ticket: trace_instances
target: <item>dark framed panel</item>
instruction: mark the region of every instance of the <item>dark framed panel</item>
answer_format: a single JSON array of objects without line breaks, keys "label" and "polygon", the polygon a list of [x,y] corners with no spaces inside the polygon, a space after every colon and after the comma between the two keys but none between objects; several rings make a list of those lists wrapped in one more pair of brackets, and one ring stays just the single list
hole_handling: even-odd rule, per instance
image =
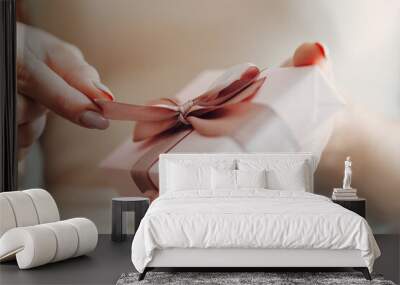
[{"label": "dark framed panel", "polygon": [[334,203],[338,204],[347,209],[354,212],[361,216],[361,217],[366,218],[366,200],[362,198],[360,198],[356,200],[332,200]]},{"label": "dark framed panel", "polygon": [[17,144],[16,107],[16,5],[15,0],[0,0],[0,117],[0,128],[1,133],[0,144],[1,151],[0,164],[1,173],[0,180],[0,191],[13,191],[17,190]]}]

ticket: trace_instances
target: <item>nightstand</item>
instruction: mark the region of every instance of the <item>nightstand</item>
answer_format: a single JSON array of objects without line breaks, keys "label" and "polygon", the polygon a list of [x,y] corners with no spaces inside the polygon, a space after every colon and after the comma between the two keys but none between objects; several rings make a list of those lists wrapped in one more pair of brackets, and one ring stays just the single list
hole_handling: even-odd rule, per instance
[{"label": "nightstand", "polygon": [[123,233],[123,213],[133,211],[135,214],[135,228],[136,231],[149,206],[149,199],[144,197],[120,197],[112,199],[112,234],[111,236],[113,241],[118,241],[118,242],[122,241],[126,239],[126,234]]},{"label": "nightstand", "polygon": [[351,200],[334,200],[332,199],[333,202],[340,205],[345,208],[356,213],[364,218],[366,218],[366,199],[362,198],[357,198],[359,199]]}]

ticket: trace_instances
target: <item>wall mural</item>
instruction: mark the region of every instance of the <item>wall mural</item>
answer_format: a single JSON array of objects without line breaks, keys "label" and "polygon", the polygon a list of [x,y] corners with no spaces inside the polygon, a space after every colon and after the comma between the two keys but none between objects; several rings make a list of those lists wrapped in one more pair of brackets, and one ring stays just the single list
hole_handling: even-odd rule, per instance
[{"label": "wall mural", "polygon": [[[20,104],[19,128],[20,142],[20,187],[42,186],[53,194],[59,205],[61,214],[67,218],[80,214],[94,219],[101,232],[109,232],[110,198],[118,196],[145,196],[155,199],[158,194],[158,154],[172,152],[312,152],[318,167],[315,175],[314,192],[331,197],[334,188],[343,187],[345,160],[351,164],[351,187],[357,189],[357,196],[367,198],[367,219],[375,233],[400,233],[400,197],[400,80],[400,21],[391,5],[380,7],[376,2],[340,1],[334,4],[306,1],[301,4],[288,1],[255,1],[249,6],[240,1],[229,1],[229,14],[224,1],[201,3],[175,1],[175,5],[163,3],[114,1],[94,0],[76,1],[27,0],[19,2],[18,46],[19,74],[18,97]],[[45,87],[30,84],[28,73],[33,70],[42,70],[35,80],[44,83]],[[347,167],[346,186],[350,176]],[[364,25],[367,18],[373,25]]]}]

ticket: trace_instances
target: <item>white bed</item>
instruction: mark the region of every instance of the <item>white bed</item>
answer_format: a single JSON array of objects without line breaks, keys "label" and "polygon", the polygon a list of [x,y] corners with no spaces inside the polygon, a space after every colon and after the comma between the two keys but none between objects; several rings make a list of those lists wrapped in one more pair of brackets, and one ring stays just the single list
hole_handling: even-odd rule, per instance
[{"label": "white bed", "polygon": [[[159,168],[160,178],[160,197],[153,202],[141,223],[134,238],[132,246],[132,261],[137,270],[142,273],[141,280],[148,269],[156,267],[348,267],[360,268],[368,279],[373,263],[380,253],[368,224],[362,217],[331,202],[328,198],[313,194],[313,176],[316,166],[311,155],[306,153],[292,154],[235,154],[164,154],[160,156]],[[228,187],[216,188],[215,180],[209,188],[207,179],[217,179],[214,173],[210,176],[206,170],[210,166],[227,174],[237,169],[243,173],[250,173],[266,168],[268,180],[276,189],[270,190],[267,184],[262,188],[239,188],[236,184],[234,189]],[[268,173],[274,173],[283,186],[291,189],[280,189]],[[193,167],[200,170],[192,178],[187,170]],[[178,164],[184,167],[171,171]],[[239,176],[235,176],[235,182],[239,183]]]}]

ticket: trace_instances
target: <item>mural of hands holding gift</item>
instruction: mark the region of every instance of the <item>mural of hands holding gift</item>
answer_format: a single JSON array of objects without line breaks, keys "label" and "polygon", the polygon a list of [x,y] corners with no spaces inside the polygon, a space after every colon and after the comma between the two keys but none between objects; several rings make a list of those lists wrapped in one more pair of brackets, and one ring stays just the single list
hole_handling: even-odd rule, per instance
[{"label": "mural of hands holding gift", "polygon": [[108,168],[122,168],[127,156],[133,165],[131,170],[132,178],[140,190],[152,200],[158,196],[158,170],[156,166],[159,154],[167,152],[284,152],[311,151],[318,160],[331,132],[332,125],[329,120],[332,115],[343,106],[343,101],[335,92],[328,79],[332,77],[327,56],[327,48],[320,43],[304,43],[297,48],[293,56],[283,64],[282,68],[262,69],[250,63],[239,64],[224,71],[211,71],[202,73],[174,98],[162,98],[147,105],[138,105],[96,100],[106,118],[116,120],[137,121],[133,135],[133,144],[129,141],[102,164]]},{"label": "mural of hands holding gift", "polygon": [[[352,183],[369,202],[368,218],[375,232],[400,231],[398,205],[399,166],[400,123],[367,104],[362,104],[353,99],[362,95],[348,93],[349,81],[358,81],[351,86],[369,85],[368,78],[364,82],[355,76],[343,84],[344,69],[358,70],[344,60],[359,49],[366,53],[357,60],[366,59],[373,48],[361,49],[366,40],[358,34],[357,42],[348,41],[351,31],[364,30],[359,27],[348,27],[358,23],[350,12],[343,29],[340,18],[325,22],[326,4],[316,3],[311,21],[307,5],[293,2],[282,4],[260,1],[252,7],[243,8],[243,3],[230,4],[236,13],[242,15],[248,9],[252,12],[233,23],[223,3],[212,4],[218,6],[204,18],[190,18],[194,4],[184,4],[177,10],[163,6],[165,14],[154,14],[152,4],[130,3],[118,12],[118,20],[104,24],[99,15],[109,16],[109,1],[97,6],[95,14],[90,0],[80,2],[60,1],[78,23],[71,24],[60,8],[50,1],[43,1],[46,5],[31,5],[32,26],[19,23],[17,27],[18,37],[18,127],[20,159],[24,158],[29,147],[44,133],[42,139],[46,162],[46,183],[55,189],[52,194],[61,201],[63,216],[72,217],[78,212],[93,219],[101,233],[109,231],[110,198],[117,196],[145,196],[153,200],[158,196],[158,156],[162,152],[312,152],[318,165],[315,177],[315,193],[329,196],[342,179],[342,162],[348,155],[357,162]],[[353,10],[365,15],[374,14],[374,6],[351,4]],[[78,205],[71,198],[76,194],[83,201],[93,200],[93,207]],[[367,98],[389,105],[393,98],[371,95]],[[286,22],[270,16],[281,8],[284,16],[293,20]],[[40,7],[53,11],[62,19],[56,23]],[[58,116],[51,116],[45,131],[48,109]],[[331,8],[340,11],[349,4],[343,2],[337,9],[333,3]],[[387,73],[394,77],[395,64]],[[371,41],[371,47],[380,43],[378,39]],[[323,25],[315,30],[315,22]],[[183,85],[183,89],[176,93],[176,88]],[[375,25],[376,30],[387,28]],[[243,29],[239,35],[235,29]],[[391,85],[391,91],[399,90]]]},{"label": "mural of hands holding gift", "polygon": [[[377,174],[390,178],[382,183],[388,195],[393,197],[397,195],[393,186],[400,182],[394,173],[400,169],[397,163],[388,165],[385,159],[393,155],[400,159],[396,146],[400,141],[399,131],[400,125],[386,120],[344,98],[337,89],[327,48],[322,43],[302,43],[293,54],[280,68],[262,69],[252,64],[240,64],[224,71],[207,71],[202,73],[173,98],[162,98],[147,105],[133,105],[116,102],[96,101],[102,108],[104,117],[114,120],[136,121],[132,139],[131,137],[102,162],[101,166],[115,173],[121,178],[131,176],[137,187],[144,195],[153,200],[158,197],[158,154],[169,152],[312,152],[318,166],[315,178],[317,193],[328,195],[333,186],[337,184],[336,177],[340,176],[339,160],[351,153],[354,157],[363,158],[366,162],[358,171],[356,184],[365,189],[363,196],[372,195],[374,200],[377,194],[370,193],[368,174],[379,165],[383,166]],[[393,218],[391,224],[380,228],[384,231],[391,229],[398,230],[399,225]],[[396,217],[395,207],[390,207],[388,216]],[[384,218],[371,214],[373,222]]]},{"label": "mural of hands holding gift", "polygon": [[[67,119],[81,126],[92,129],[105,129],[110,125],[106,118],[120,120],[129,120],[141,122],[153,122],[149,130],[145,127],[138,127],[134,139],[139,140],[154,136],[178,124],[174,117],[178,111],[182,123],[189,126],[197,123],[191,119],[194,105],[201,107],[210,107],[206,110],[196,111],[201,115],[211,112],[217,108],[224,107],[226,103],[237,103],[248,99],[256,93],[263,83],[265,79],[258,68],[249,64],[242,64],[227,70],[210,91],[197,99],[193,104],[179,105],[171,99],[160,100],[159,107],[141,107],[117,103],[104,103],[115,100],[109,88],[100,82],[100,77],[96,69],[86,62],[81,51],[76,47],[36,28],[18,22],[18,47],[17,51],[18,71],[18,117],[19,147],[21,155],[40,136],[44,129],[48,109]],[[325,57],[324,47],[320,43],[314,44],[303,44],[296,51],[292,58],[284,66],[302,66],[322,63]],[[240,93],[246,89],[240,97],[230,102],[232,98]],[[163,114],[168,110],[172,111],[168,114]]]}]

